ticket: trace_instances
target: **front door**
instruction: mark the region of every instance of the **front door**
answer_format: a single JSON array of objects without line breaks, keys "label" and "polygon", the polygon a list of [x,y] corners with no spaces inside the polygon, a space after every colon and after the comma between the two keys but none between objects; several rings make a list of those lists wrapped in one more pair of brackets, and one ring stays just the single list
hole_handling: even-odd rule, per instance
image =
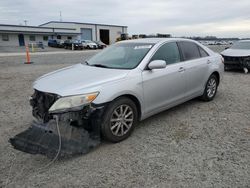
[{"label": "front door", "polygon": [[144,93],[145,107],[145,113],[150,115],[160,111],[165,108],[169,106],[173,106],[173,104],[182,100],[186,97],[186,91],[185,66],[185,62],[180,62],[181,60],[179,50],[177,45],[174,41],[170,43],[167,43],[161,46],[156,52],[151,59],[150,62],[154,60],[163,60],[167,62],[167,67],[163,69],[148,70],[144,70],[142,73]]},{"label": "front door", "polygon": [[19,34],[18,36],[19,42],[19,46],[25,46],[24,35],[23,34]]}]

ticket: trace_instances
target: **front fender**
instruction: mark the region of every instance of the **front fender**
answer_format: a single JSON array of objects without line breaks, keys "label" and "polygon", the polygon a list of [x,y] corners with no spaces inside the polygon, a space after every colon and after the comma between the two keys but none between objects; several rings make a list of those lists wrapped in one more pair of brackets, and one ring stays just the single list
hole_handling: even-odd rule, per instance
[{"label": "front fender", "polygon": [[99,104],[106,103],[110,102],[119,97],[125,95],[131,95],[138,99],[139,102],[141,106],[141,110],[143,114],[144,105],[143,98],[143,88],[141,74],[138,74],[138,75],[120,80],[119,82],[108,83],[103,85],[100,89],[100,92],[98,96],[93,102],[95,104]]}]

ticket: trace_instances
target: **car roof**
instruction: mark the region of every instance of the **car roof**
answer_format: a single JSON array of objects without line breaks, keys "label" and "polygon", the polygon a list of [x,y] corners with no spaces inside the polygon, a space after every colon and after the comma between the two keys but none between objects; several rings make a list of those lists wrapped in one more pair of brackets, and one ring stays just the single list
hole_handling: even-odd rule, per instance
[{"label": "car roof", "polygon": [[118,42],[118,44],[121,43],[121,44],[124,43],[140,43],[144,44],[143,43],[147,44],[160,45],[166,42],[178,42],[183,41],[196,43],[199,46],[206,50],[206,52],[210,55],[214,54],[215,52],[212,51],[212,50],[205,46],[194,40],[183,38],[142,38],[144,39],[139,39],[127,40]]},{"label": "car roof", "polygon": [[145,38],[141,39],[137,39],[129,40],[121,41],[121,43],[149,43],[154,44],[167,42],[178,41],[185,41],[196,42],[196,41],[188,39],[180,38]]}]

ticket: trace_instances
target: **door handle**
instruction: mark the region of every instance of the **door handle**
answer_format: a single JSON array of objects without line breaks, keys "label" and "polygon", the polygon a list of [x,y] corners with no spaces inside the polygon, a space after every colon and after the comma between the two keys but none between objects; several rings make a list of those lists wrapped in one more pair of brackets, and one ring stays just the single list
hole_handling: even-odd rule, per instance
[{"label": "door handle", "polygon": [[209,60],[207,60],[207,64],[211,64],[212,62]]},{"label": "door handle", "polygon": [[178,72],[184,72],[186,70],[182,67],[180,67]]}]

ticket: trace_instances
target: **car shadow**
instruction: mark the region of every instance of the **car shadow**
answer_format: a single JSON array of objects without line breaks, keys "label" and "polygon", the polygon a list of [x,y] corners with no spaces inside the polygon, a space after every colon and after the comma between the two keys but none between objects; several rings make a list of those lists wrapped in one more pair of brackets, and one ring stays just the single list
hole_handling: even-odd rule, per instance
[{"label": "car shadow", "polygon": [[165,117],[176,112],[188,110],[192,108],[192,106],[196,106],[195,105],[200,103],[204,103],[204,101],[203,101],[198,98],[194,98],[194,99],[188,101],[171,108],[168,109],[158,113],[138,123],[138,124],[136,128],[137,129],[139,129],[145,125],[143,124],[146,124],[152,121],[153,120],[160,119],[164,119],[164,117]]}]

